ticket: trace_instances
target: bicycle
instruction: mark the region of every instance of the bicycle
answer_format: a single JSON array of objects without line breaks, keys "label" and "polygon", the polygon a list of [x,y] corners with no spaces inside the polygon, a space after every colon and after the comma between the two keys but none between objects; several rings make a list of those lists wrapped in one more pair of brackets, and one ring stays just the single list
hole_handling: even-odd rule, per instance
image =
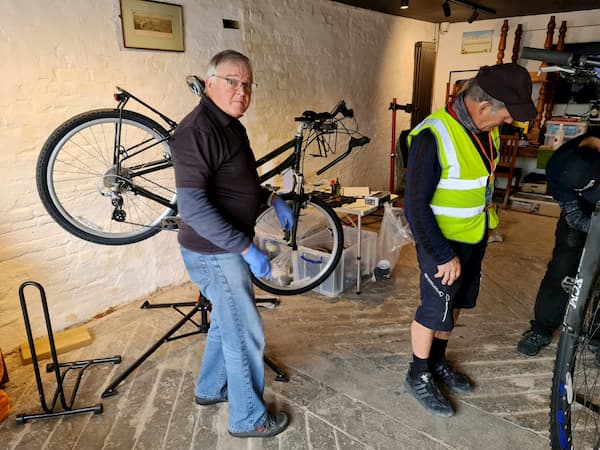
[{"label": "bicycle", "polygon": [[[114,97],[118,103],[115,109],[97,109],[77,115],[60,125],[47,139],[38,158],[36,173],[37,188],[43,205],[54,220],[68,232],[84,240],[105,245],[123,245],[138,242],[153,236],[162,230],[178,229],[177,200],[169,140],[177,126],[176,122],[125,89],[118,87]],[[340,220],[328,204],[305,190],[302,170],[305,156],[310,145],[316,143],[319,152],[311,155],[324,157],[337,152],[339,136],[349,136],[346,151],[317,171],[318,176],[349,155],[353,149],[364,145],[371,140],[358,132],[353,112],[342,99],[331,112],[306,111],[294,119],[298,124],[295,137],[256,161],[258,169],[280,158],[284,160],[258,177],[262,183],[285,171],[291,171],[293,186],[291,190],[280,195],[292,207],[296,220],[291,232],[282,232],[272,206],[257,218],[255,242],[272,260],[273,274],[271,279],[252,278],[255,285],[270,293],[290,295],[306,292],[322,283],[335,270],[343,250],[343,233]],[[124,108],[131,99],[154,113],[164,122],[164,126],[145,115]],[[204,94],[204,81],[193,75],[185,78],[189,89],[201,98]],[[346,119],[353,119],[355,127],[350,128]],[[306,255],[319,254],[315,260]]]},{"label": "bicycle", "polygon": [[[569,300],[562,325],[553,375],[551,399],[550,426],[551,445],[553,449],[563,449],[600,448],[600,351],[600,201],[596,207],[591,219],[591,224],[584,247],[577,274],[571,287]],[[591,83],[600,83],[600,69],[600,58],[555,51],[529,48],[525,47],[521,57],[549,62],[555,65],[540,68],[545,72],[558,72],[563,76]]]}]

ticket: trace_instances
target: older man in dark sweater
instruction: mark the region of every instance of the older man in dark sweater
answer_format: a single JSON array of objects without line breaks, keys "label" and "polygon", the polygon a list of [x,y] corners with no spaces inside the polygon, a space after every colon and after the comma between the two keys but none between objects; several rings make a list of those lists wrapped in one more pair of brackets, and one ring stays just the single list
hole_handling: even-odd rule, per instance
[{"label": "older man in dark sweater", "polygon": [[237,437],[268,437],[276,435],[286,428],[288,420],[286,413],[273,414],[267,411],[263,398],[264,382],[264,334],[261,319],[256,308],[250,270],[258,277],[270,277],[270,261],[252,242],[255,221],[262,206],[272,203],[284,229],[293,225],[293,214],[284,202],[260,186],[254,157],[245,128],[238,119],[245,113],[250,104],[253,85],[251,64],[247,57],[235,51],[227,50],[214,56],[210,62],[206,82],[206,97],[180,124],[176,130],[171,145],[175,171],[179,211],[183,222],[178,236],[182,257],[191,279],[212,303],[211,324],[208,334],[201,368],[195,389],[196,402],[200,405],[209,405],[221,402],[229,402],[229,433]]}]

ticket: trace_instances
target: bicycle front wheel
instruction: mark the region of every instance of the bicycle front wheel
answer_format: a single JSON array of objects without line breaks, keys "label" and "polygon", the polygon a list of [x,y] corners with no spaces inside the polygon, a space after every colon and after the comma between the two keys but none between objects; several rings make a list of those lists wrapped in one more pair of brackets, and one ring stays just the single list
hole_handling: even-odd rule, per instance
[{"label": "bicycle front wheel", "polygon": [[600,445],[600,316],[598,305],[600,298],[600,275],[596,275],[589,298],[579,300],[587,302],[582,310],[581,325],[578,330],[568,330],[563,328],[558,347],[552,386],[550,426],[552,449],[598,449]]},{"label": "bicycle front wheel", "polygon": [[299,209],[295,238],[288,235],[283,231],[273,208],[269,208],[258,217],[255,229],[255,245],[268,255],[271,263],[272,274],[270,279],[252,277],[254,284],[267,292],[279,295],[293,295],[306,292],[321,284],[335,270],[343,251],[343,232],[340,221],[331,207],[317,199],[305,199],[296,203],[296,199],[287,202],[293,210],[295,202]]},{"label": "bicycle front wheel", "polygon": [[[51,217],[63,228],[77,237],[99,244],[112,245],[130,244],[147,238],[159,232],[163,218],[175,214],[176,208],[175,182],[167,131],[153,120],[135,112],[104,109],[87,112],[74,117],[57,128],[45,143],[39,156],[36,171],[37,188],[42,202]],[[118,136],[120,146],[115,150]]]}]

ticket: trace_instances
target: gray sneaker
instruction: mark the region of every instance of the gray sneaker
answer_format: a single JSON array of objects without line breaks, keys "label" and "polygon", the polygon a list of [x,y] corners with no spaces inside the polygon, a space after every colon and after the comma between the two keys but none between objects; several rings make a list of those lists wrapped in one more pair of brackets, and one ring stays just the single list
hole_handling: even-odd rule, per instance
[{"label": "gray sneaker", "polygon": [[536,331],[531,329],[523,333],[523,338],[519,342],[517,346],[517,351],[525,355],[530,356],[534,356],[538,354],[542,347],[549,345],[551,341],[551,337],[542,334]]},{"label": "gray sneaker", "polygon": [[288,415],[284,412],[280,412],[276,414],[268,413],[267,417],[263,423],[257,426],[255,430],[244,432],[235,432],[229,431],[229,434],[236,437],[246,438],[253,437],[261,437],[265,438],[274,436],[284,431],[288,424]]},{"label": "gray sneaker", "polygon": [[454,413],[452,406],[440,391],[433,381],[432,373],[426,372],[422,372],[415,378],[411,377],[409,368],[404,385],[404,389],[422,405],[428,413],[435,416],[448,417],[452,416]]},{"label": "gray sneaker", "polygon": [[199,405],[206,406],[224,402],[226,402],[229,400],[225,397],[221,398],[206,398],[195,396],[195,402]]}]

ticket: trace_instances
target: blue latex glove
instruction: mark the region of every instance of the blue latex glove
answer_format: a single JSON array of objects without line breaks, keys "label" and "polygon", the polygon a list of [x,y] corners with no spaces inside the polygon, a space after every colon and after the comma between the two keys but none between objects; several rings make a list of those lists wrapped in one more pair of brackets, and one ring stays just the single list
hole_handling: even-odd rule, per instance
[{"label": "blue latex glove", "polygon": [[261,278],[265,278],[270,279],[271,275],[271,268],[270,263],[268,257],[257,248],[254,244],[250,244],[250,245],[247,251],[241,255],[246,262],[249,266],[251,271],[256,277]]},{"label": "blue latex glove", "polygon": [[271,203],[274,209],[279,221],[281,225],[284,230],[291,230],[294,224],[294,214],[285,201],[278,197]]}]

